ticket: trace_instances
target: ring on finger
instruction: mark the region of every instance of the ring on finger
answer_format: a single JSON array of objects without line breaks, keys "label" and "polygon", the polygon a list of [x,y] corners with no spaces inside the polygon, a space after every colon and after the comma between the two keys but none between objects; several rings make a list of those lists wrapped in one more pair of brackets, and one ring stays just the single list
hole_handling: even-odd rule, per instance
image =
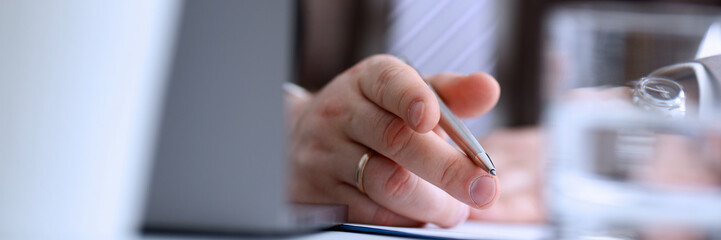
[{"label": "ring on finger", "polygon": [[365,168],[369,159],[373,156],[373,152],[368,152],[364,154],[363,154],[359,162],[356,170],[355,179],[356,186],[361,193],[366,194],[363,179]]}]

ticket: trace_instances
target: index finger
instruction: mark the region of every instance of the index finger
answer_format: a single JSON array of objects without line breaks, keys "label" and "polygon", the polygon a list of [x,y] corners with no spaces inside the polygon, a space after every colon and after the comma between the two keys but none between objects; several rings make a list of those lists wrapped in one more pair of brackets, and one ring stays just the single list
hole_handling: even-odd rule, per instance
[{"label": "index finger", "polygon": [[436,126],[440,118],[440,113],[439,106],[434,93],[430,89],[427,84],[414,69],[400,60],[390,55],[377,55],[367,59],[363,62],[365,69],[362,77],[358,78],[361,93],[368,99],[385,110],[403,119],[406,124],[416,131],[421,133],[430,131]]},{"label": "index finger", "polygon": [[382,111],[377,105],[367,102],[361,102],[355,108],[349,124],[344,127],[347,136],[351,139],[372,149],[382,155],[394,161],[411,172],[442,189],[458,200],[476,208],[484,208],[493,204],[498,196],[497,179],[482,169],[478,167],[463,153],[434,133],[419,133],[413,130],[399,118],[387,112]]}]

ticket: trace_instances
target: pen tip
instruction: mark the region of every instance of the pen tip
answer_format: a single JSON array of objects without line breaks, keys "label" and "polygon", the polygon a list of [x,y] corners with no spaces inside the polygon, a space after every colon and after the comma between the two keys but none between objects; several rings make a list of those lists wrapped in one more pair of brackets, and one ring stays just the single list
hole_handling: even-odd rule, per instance
[{"label": "pen tip", "polygon": [[489,172],[491,175],[496,176],[496,170],[495,169],[491,169]]}]

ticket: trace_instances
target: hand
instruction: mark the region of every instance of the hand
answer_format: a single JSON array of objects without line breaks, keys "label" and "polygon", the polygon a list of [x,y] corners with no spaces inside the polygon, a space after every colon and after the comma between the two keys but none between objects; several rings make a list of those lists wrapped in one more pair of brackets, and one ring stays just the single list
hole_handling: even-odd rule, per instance
[{"label": "hand", "polygon": [[480,141],[486,150],[496,159],[502,159],[494,162],[499,171],[499,177],[503,193],[496,204],[489,208],[482,211],[472,209],[470,218],[473,219],[494,222],[537,223],[546,220],[546,210],[542,192],[545,186],[544,182],[545,176],[543,170],[545,157],[542,131],[537,127],[532,128],[506,129],[493,132]]},{"label": "hand", "polygon": [[[466,220],[469,214],[469,206],[480,209],[490,207],[498,197],[497,179],[473,164],[466,155],[451,145],[438,134],[443,134],[437,125],[440,117],[439,106],[434,94],[415,70],[392,56],[378,55],[366,59],[338,76],[314,96],[292,100],[291,115],[298,116],[291,128],[290,158],[293,163],[292,196],[296,202],[342,204],[349,205],[349,222],[402,226],[420,226],[425,223],[432,223],[444,227],[454,226]],[[460,117],[476,117],[490,110],[498,100],[500,89],[496,80],[487,74],[477,73],[472,75],[444,74],[427,77],[453,111]],[[361,157],[366,152],[376,152],[368,161],[363,178],[366,194],[361,193],[355,185],[354,175]]]}]

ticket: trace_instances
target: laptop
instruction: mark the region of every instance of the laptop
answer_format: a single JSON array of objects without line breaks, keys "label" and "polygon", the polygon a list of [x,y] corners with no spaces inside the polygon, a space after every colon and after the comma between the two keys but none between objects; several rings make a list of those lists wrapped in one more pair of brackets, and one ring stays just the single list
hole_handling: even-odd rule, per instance
[{"label": "laptop", "polygon": [[312,231],[342,223],[346,218],[347,208],[343,206],[291,204],[288,185],[290,169],[286,157],[282,83],[291,80],[293,71],[296,2],[288,0],[278,1],[252,0],[186,0],[179,13],[174,50],[165,90],[144,214],[143,229],[147,232],[189,232],[233,234],[282,234]]}]

